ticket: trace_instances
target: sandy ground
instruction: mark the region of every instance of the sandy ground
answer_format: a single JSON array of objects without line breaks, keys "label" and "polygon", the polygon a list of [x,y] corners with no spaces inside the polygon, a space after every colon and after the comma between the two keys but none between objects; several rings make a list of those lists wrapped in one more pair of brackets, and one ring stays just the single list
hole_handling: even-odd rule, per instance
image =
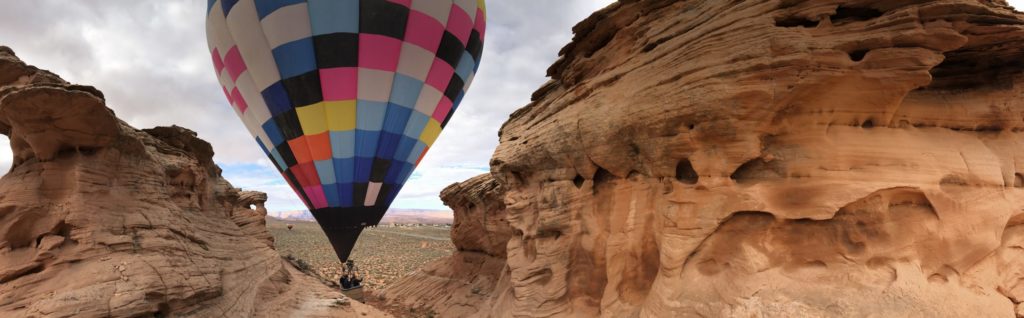
[{"label": "sandy ground", "polygon": [[283,297],[275,300],[273,304],[268,304],[269,309],[260,313],[258,317],[394,317],[373,307],[347,298],[339,291],[324,285],[318,280],[299,271],[290,265],[286,265],[294,282],[288,285],[291,289],[282,293]]}]

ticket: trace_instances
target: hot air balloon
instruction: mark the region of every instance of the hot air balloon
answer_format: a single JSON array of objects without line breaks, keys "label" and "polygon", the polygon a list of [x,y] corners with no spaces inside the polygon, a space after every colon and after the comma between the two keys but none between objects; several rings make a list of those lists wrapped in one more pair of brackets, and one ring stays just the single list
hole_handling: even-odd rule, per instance
[{"label": "hot air balloon", "polygon": [[451,119],[479,67],[484,41],[486,13],[484,0],[212,0],[208,2],[207,36],[214,67],[226,97],[258,144],[316,218],[342,261],[347,259],[363,227],[377,224],[414,170]]}]

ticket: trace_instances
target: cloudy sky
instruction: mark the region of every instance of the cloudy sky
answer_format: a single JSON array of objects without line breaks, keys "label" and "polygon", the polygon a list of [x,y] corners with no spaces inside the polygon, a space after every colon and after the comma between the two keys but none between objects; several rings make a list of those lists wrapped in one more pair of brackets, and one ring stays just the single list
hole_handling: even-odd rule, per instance
[{"label": "cloudy sky", "polygon": [[[126,0],[35,0],[31,1],[5,1],[0,9],[0,45],[9,46],[27,63],[55,72],[70,82],[93,85],[105,92],[108,104],[119,117],[138,128],[177,124],[197,131],[200,137],[212,143],[216,152],[215,160],[224,170],[224,176],[236,186],[266,192],[271,196],[267,206],[271,211],[305,209],[265,157],[231,109],[216,81],[205,39],[205,18],[206,0],[148,1]],[[557,57],[557,51],[571,39],[571,27],[591,13],[613,2],[608,0],[492,0],[488,2],[488,33],[482,65],[470,91],[456,115],[405,187],[393,207],[412,209],[445,209],[437,196],[445,186],[488,171],[489,158],[497,143],[497,130],[510,113],[527,103],[532,92],[546,81],[545,70]],[[8,140],[0,135],[0,174],[8,171],[11,159]]]},{"label": "cloudy sky", "polygon": [[[106,94],[108,104],[122,119],[139,128],[177,124],[197,131],[202,138],[211,142],[217,152],[215,159],[224,170],[224,174],[235,186],[267,192],[271,196],[267,206],[274,211],[303,209],[302,205],[252,140],[227,103],[214,76],[204,34],[206,0],[148,1],[126,0],[37,0],[33,1],[5,1],[0,12],[0,45],[11,46],[21,58],[29,63],[54,72],[72,82],[96,86]],[[497,143],[497,130],[511,112],[526,104],[531,93],[545,81],[545,70],[557,57],[557,51],[571,39],[571,26],[614,0],[490,0],[488,4],[489,23],[483,63],[471,89],[455,117],[407,184],[394,207],[412,209],[444,209],[437,195],[447,185],[488,171],[488,160]],[[11,159],[8,140],[0,135],[0,173],[7,172]],[[1024,0],[1010,0],[1011,5],[1024,8]]]}]

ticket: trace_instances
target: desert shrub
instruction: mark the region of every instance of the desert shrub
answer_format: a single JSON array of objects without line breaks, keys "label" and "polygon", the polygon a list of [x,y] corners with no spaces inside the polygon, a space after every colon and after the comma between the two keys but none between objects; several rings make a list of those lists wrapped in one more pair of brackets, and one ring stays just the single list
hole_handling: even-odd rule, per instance
[{"label": "desert shrub", "polygon": [[311,270],[312,268],[309,263],[304,260],[300,258],[301,259],[296,259],[295,262],[296,267],[302,271],[306,272]]}]

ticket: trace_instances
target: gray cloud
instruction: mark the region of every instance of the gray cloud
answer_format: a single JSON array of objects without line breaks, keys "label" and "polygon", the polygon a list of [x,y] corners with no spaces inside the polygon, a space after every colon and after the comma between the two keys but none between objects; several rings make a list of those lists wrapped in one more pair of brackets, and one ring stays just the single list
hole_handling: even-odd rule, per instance
[{"label": "gray cloud", "polygon": [[[139,128],[175,124],[193,129],[214,145],[217,162],[227,165],[247,165],[267,170],[236,174],[228,178],[234,185],[274,193],[275,206],[287,207],[300,205],[299,201],[287,195],[287,187],[268,179],[279,178],[228,105],[215,78],[205,41],[205,0],[153,1],[117,0],[39,0],[35,1],[6,1],[0,11],[0,44],[10,46],[26,62],[59,74],[69,81],[95,86],[105,92],[109,106],[123,119]],[[440,206],[437,193],[445,186],[486,170],[490,156],[497,144],[497,131],[510,113],[528,103],[531,93],[546,81],[545,70],[557,57],[557,51],[571,39],[571,27],[594,11],[607,5],[614,0],[490,0],[488,4],[488,30],[483,63],[469,93],[452,121],[421,165],[416,178],[408,183],[395,207],[415,208],[421,205]],[[0,171],[6,172],[12,156],[4,139],[0,144]]]},{"label": "gray cloud", "polygon": [[483,62],[470,90],[452,121],[422,165],[433,167],[457,163],[469,163],[485,167],[497,143],[497,131],[512,112],[528,103],[533,92],[547,81],[546,70],[557,58],[557,53],[572,38],[571,27],[591,13],[614,1],[609,0],[597,1],[593,0],[559,1],[530,0],[526,1],[491,1],[488,5],[489,20],[487,40]]},{"label": "gray cloud", "polygon": [[104,92],[109,106],[123,119],[139,128],[175,124],[191,128],[215,146],[217,161],[236,162],[252,162],[264,156],[258,148],[252,149],[252,140],[227,104],[214,76],[205,40],[205,1],[194,0],[182,1],[70,1],[42,0],[5,3],[0,13],[0,42],[9,46],[26,62],[54,72],[71,82],[93,85]]}]

